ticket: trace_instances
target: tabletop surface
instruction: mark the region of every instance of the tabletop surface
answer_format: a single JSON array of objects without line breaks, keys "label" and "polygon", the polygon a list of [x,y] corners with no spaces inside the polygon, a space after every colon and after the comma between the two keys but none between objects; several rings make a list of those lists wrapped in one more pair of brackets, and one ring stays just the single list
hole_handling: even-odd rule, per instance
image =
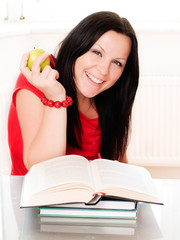
[{"label": "tabletop surface", "polygon": [[180,211],[180,180],[174,179],[153,179],[159,196],[165,204],[163,206],[154,204],[138,203],[137,220],[135,221],[128,221],[120,222],[118,226],[97,226],[96,224],[89,226],[82,224],[78,224],[78,222],[72,225],[67,223],[62,224],[58,223],[44,223],[40,217],[38,217],[38,208],[32,208],[20,209],[20,200],[23,177],[19,176],[0,176],[0,240],[14,240],[18,239],[27,240],[55,239],[70,240],[105,240],[128,239],[149,240],[153,239],[160,240],[180,240],[180,223],[179,219]]}]

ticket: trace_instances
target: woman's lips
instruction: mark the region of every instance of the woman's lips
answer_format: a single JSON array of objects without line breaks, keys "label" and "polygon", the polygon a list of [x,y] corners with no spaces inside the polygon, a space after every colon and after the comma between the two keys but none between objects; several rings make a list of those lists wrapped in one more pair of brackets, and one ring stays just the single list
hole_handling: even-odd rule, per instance
[{"label": "woman's lips", "polygon": [[86,72],[87,77],[92,81],[97,84],[99,84],[103,83],[103,81],[98,79],[92,75],[90,73]]}]

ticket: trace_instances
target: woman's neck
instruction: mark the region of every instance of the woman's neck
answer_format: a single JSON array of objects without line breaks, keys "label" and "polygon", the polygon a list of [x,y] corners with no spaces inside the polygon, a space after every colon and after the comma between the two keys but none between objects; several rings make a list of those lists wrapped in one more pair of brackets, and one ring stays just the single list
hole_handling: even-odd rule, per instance
[{"label": "woman's neck", "polygon": [[94,100],[95,99],[91,99],[83,97],[78,97],[78,108],[79,112],[80,112],[86,116],[86,117],[91,119],[99,117],[98,116],[98,115],[96,107]]}]

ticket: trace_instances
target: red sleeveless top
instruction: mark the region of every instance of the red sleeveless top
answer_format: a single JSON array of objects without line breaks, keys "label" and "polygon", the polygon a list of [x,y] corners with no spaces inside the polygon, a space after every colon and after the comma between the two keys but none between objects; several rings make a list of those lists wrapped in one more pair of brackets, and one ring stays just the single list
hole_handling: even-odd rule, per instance
[{"label": "red sleeveless top", "polygon": [[[12,163],[11,175],[25,175],[28,171],[24,165],[23,156],[23,143],[21,131],[17,114],[16,107],[16,93],[22,89],[26,89],[32,92],[40,99],[44,94],[39,90],[35,87],[29,83],[22,73],[18,77],[15,87],[12,98],[12,100],[9,112],[8,123],[8,140],[10,151]],[[97,158],[101,148],[101,130],[98,117],[94,119],[89,119],[84,115],[80,112],[80,119],[82,127],[83,132],[81,149],[74,148],[67,146],[66,154],[77,154],[85,157],[89,160],[93,160],[93,159]]]}]

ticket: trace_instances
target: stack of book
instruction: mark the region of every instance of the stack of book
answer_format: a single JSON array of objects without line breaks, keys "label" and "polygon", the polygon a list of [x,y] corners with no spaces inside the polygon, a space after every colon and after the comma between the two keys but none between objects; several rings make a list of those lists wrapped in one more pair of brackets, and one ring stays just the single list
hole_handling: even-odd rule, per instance
[{"label": "stack of book", "polygon": [[135,234],[136,225],[137,209],[137,202],[133,201],[120,200],[108,199],[102,199],[94,205],[88,205],[81,203],[69,204],[65,204],[49,206],[39,207],[40,225],[40,231],[43,232],[63,233],[84,234],[89,235],[87,234],[106,235],[122,235],[131,236]]},{"label": "stack of book", "polygon": [[39,207],[39,215],[42,223],[60,223],[76,225],[76,224],[85,225],[100,224],[117,225],[134,221],[137,216],[137,203],[140,202],[163,204],[157,197],[155,192],[153,181],[150,174],[145,168],[128,164],[121,163],[117,161],[112,161],[105,159],[100,159],[89,161],[83,157],[75,155],[69,155],[56,158],[39,163],[33,166],[24,178],[21,200],[21,207]]},{"label": "stack of book", "polygon": [[117,200],[109,199],[103,199],[94,205],[87,205],[82,203],[56,205],[50,206],[39,207],[39,216],[52,217],[60,217],[79,218],[83,218],[110,219],[136,219],[137,215],[137,203],[134,201]]}]

